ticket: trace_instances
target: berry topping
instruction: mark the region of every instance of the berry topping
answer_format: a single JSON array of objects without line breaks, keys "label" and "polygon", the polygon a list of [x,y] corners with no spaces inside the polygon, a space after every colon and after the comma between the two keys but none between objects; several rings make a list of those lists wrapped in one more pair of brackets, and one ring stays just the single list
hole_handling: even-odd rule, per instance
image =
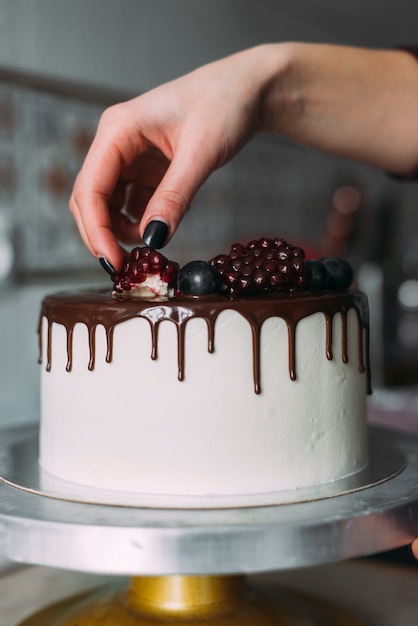
[{"label": "berry topping", "polygon": [[325,257],[320,260],[324,265],[328,273],[329,279],[329,289],[338,291],[348,289],[354,279],[353,270],[350,264],[342,258],[334,257]]},{"label": "berry topping", "polygon": [[197,295],[205,295],[219,291],[221,287],[221,276],[217,269],[205,261],[196,260],[188,263],[179,271],[177,279],[178,290],[186,294]]},{"label": "berry topping", "polygon": [[271,239],[264,237],[258,240],[252,240],[246,246],[238,243],[232,244],[229,254],[222,254],[215,257],[210,261],[211,266],[220,272],[223,290],[232,295],[254,295],[276,293],[289,293],[304,288],[306,281],[306,264],[304,251],[299,247],[293,246],[285,240],[280,238]]},{"label": "berry topping", "polygon": [[130,255],[124,257],[122,269],[112,277],[114,284],[114,295],[127,294],[131,297],[165,297],[174,295],[177,277],[179,268],[177,263],[170,261],[162,254],[152,248],[146,247],[136,247],[131,251]]},{"label": "berry topping", "polygon": [[326,268],[324,264],[319,260],[309,260],[306,262],[307,270],[307,288],[315,290],[327,290],[329,286],[329,276]]},{"label": "berry topping", "polygon": [[307,272],[307,288],[315,290],[329,290],[336,291],[348,289],[352,282],[353,278],[353,271],[351,266],[348,262],[341,258],[335,257],[325,257],[319,260],[309,260],[306,262]]}]

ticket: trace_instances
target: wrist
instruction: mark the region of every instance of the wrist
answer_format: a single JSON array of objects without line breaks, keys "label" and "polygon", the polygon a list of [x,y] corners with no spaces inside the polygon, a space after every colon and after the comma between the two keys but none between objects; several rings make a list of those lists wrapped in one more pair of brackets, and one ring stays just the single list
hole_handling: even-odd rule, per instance
[{"label": "wrist", "polygon": [[280,43],[276,44],[268,44],[262,47],[263,58],[261,62],[263,69],[263,81],[260,91],[260,96],[258,132],[266,132],[281,133],[295,117],[298,117],[303,109],[302,92],[299,86],[300,76],[297,69],[298,48],[304,44],[290,43]]}]

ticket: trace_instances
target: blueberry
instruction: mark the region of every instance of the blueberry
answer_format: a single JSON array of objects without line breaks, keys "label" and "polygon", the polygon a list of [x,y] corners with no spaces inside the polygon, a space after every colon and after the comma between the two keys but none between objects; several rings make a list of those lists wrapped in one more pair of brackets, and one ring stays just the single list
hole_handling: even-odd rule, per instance
[{"label": "blueberry", "polygon": [[329,276],[329,289],[338,291],[348,289],[353,280],[354,274],[351,265],[344,259],[336,257],[323,257],[321,260],[327,271]]},{"label": "blueberry", "polygon": [[196,260],[188,263],[178,272],[178,290],[186,294],[197,295],[204,295],[219,291],[221,286],[221,277],[217,269],[205,261]]},{"label": "blueberry", "polygon": [[308,275],[307,288],[317,290],[327,290],[329,287],[329,275],[325,266],[324,263],[318,260],[308,260],[306,263]]}]

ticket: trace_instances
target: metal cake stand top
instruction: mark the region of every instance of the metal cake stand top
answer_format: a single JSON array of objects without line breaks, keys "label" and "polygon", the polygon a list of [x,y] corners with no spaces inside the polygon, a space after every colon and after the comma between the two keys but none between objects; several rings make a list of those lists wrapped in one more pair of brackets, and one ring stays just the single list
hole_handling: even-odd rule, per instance
[{"label": "metal cake stand top", "polygon": [[371,464],[372,476],[369,482],[347,493],[280,505],[192,510],[146,508],[73,501],[37,492],[4,479],[11,467],[7,467],[10,449],[18,444],[38,441],[37,426],[0,432],[0,521],[0,555],[15,561],[102,574],[121,575],[221,574],[248,573],[286,569],[331,562],[374,553],[409,543],[418,533],[418,439],[395,431],[372,427],[369,432],[373,451]]}]

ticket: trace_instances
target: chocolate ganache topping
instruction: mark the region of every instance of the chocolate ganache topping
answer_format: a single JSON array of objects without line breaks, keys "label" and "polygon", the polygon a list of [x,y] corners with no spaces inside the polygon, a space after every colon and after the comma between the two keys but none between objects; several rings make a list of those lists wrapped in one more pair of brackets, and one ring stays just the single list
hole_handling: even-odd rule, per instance
[{"label": "chocolate ganache topping", "polygon": [[71,372],[73,360],[72,338],[76,324],[85,324],[88,330],[89,354],[88,370],[93,370],[95,366],[95,336],[97,326],[102,325],[105,329],[107,345],[106,361],[110,363],[112,359],[114,329],[117,325],[133,318],[142,318],[148,320],[152,341],[151,359],[158,359],[158,327],[164,320],[175,324],[177,331],[178,359],[178,378],[181,382],[185,377],[185,332],[188,321],[194,318],[202,318],[206,323],[208,331],[208,352],[214,352],[216,340],[216,321],[219,314],[226,309],[236,311],[247,321],[251,329],[252,339],[254,390],[257,394],[261,392],[260,355],[260,338],[262,326],[266,319],[277,316],[285,321],[288,331],[288,353],[289,375],[292,380],[297,379],[296,346],[296,327],[303,318],[319,312],[323,314],[326,327],[326,344],[324,348],[324,359],[333,360],[332,322],[335,315],[340,314],[342,327],[342,358],[344,363],[348,363],[347,334],[347,317],[349,309],[354,309],[358,318],[358,370],[366,373],[370,394],[370,372],[368,351],[369,337],[369,317],[367,297],[359,292],[315,293],[308,291],[286,295],[282,294],[232,299],[218,293],[201,296],[188,296],[179,294],[172,298],[161,300],[128,299],[121,297],[112,297],[108,291],[81,291],[77,293],[59,293],[48,296],[43,300],[38,331],[39,335],[40,363],[43,357],[42,321],[45,317],[47,321],[46,354],[46,370],[51,370],[51,357],[52,325],[56,323],[65,326],[67,339],[67,371]]}]

